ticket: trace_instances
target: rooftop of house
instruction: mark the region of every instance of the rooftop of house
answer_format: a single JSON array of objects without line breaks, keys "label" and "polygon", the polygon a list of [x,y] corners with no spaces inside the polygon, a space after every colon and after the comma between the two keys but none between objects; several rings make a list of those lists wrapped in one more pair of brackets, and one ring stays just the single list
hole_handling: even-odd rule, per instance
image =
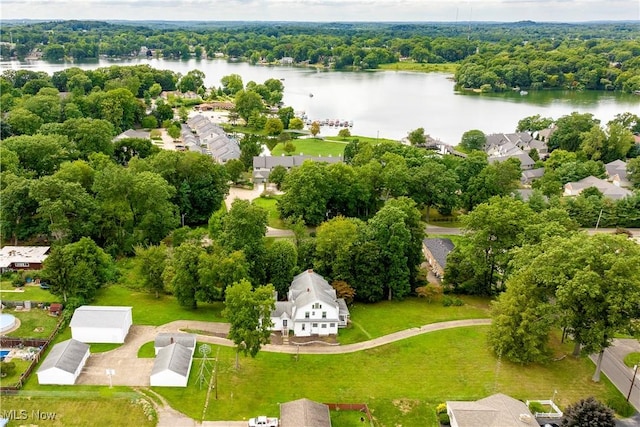
[{"label": "rooftop of house", "polygon": [[156,337],[154,341],[154,347],[165,347],[171,344],[177,343],[187,348],[194,348],[196,344],[196,337],[194,334],[182,333],[159,333]]},{"label": "rooftop of house", "polygon": [[281,427],[331,427],[331,420],[328,406],[321,403],[317,403],[306,398],[280,404],[280,423]]},{"label": "rooftop of house", "polygon": [[0,268],[6,268],[15,263],[42,263],[48,256],[50,250],[50,246],[5,246],[0,249]]},{"label": "rooftop of house", "polygon": [[504,394],[499,393],[477,401],[450,401],[446,402],[449,414],[459,427],[476,427],[480,426],[487,427],[538,427],[535,417],[524,403]]},{"label": "rooftop of house", "polygon": [[434,258],[439,265],[445,269],[447,257],[454,248],[454,244],[450,239],[444,238],[427,238],[423,240],[423,245],[427,248]]}]

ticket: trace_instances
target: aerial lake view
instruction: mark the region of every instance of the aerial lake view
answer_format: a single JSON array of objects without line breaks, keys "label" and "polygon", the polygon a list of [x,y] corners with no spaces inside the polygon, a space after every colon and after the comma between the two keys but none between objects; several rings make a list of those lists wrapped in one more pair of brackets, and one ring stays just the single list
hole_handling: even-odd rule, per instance
[{"label": "aerial lake view", "polygon": [[[444,73],[431,73],[380,71],[341,72],[289,66],[256,66],[241,62],[229,62],[223,59],[197,60],[136,59],[115,61],[103,59],[87,63],[52,63],[41,61],[0,61],[0,70],[13,69],[26,69],[50,73],[76,66],[82,69],[92,69],[114,65],[132,65],[147,64],[158,69],[167,69],[183,75],[196,68],[205,74],[205,85],[218,87],[223,76],[237,74],[241,76],[245,84],[250,81],[261,82],[271,78],[281,79],[285,87],[283,102],[297,111],[304,111],[311,120],[337,119],[353,121],[352,134],[401,140],[411,130],[421,127],[434,138],[453,145],[458,143],[463,133],[472,129],[482,130],[486,134],[514,131],[519,119],[536,114],[555,119],[575,111],[592,114],[604,124],[619,113],[640,111],[640,96],[615,92],[591,91],[530,91],[525,96],[516,91],[487,94],[455,92],[452,75]],[[324,127],[320,136],[336,134],[338,130]]]}]

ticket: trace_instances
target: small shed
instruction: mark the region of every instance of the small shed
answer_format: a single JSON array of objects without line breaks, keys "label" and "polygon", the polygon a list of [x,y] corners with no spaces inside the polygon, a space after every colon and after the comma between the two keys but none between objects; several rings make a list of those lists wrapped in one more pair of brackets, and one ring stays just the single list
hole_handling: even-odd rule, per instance
[{"label": "small shed", "polygon": [[154,341],[155,355],[157,356],[159,352],[162,348],[166,347],[174,343],[177,343],[189,349],[193,355],[193,353],[195,350],[196,341],[196,337],[194,334],[182,333],[161,333],[156,336]]},{"label": "small shed", "polygon": [[331,427],[331,421],[329,409],[327,405],[304,398],[280,404],[280,427]]},{"label": "small shed", "polygon": [[56,316],[60,314],[62,312],[63,306],[61,303],[52,303],[49,307],[49,314],[56,315]]},{"label": "small shed", "polygon": [[73,339],[56,344],[51,350],[36,373],[40,384],[73,385],[80,374],[90,354],[89,345]]},{"label": "small shed", "polygon": [[81,306],[75,310],[70,325],[73,338],[79,341],[87,343],[124,343],[125,339],[132,324],[132,307],[118,306]]},{"label": "small shed", "polygon": [[187,387],[192,359],[192,350],[185,347],[178,343],[174,343],[162,348],[161,348],[156,357],[150,377],[150,386],[173,387]]}]

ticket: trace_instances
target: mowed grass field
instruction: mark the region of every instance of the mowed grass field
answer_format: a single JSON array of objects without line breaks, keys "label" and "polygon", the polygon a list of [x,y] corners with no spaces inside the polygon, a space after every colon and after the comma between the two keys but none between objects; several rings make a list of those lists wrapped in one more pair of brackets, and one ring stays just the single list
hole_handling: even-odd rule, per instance
[{"label": "mowed grass field", "polygon": [[95,391],[95,386],[92,391],[54,391],[36,394],[30,393],[17,396],[2,396],[2,411],[4,415],[12,410],[25,412],[17,412],[16,417],[26,417],[26,419],[10,421],[8,426],[33,425],[52,427],[123,426],[150,427],[157,425],[155,414],[146,415],[137,400],[135,393],[124,393],[132,397],[116,396],[111,396],[105,393],[101,394]]},{"label": "mowed grass field", "polygon": [[[435,411],[437,405],[447,400],[475,400],[500,391],[519,399],[547,399],[557,390],[556,401],[562,408],[580,398],[593,395],[604,401],[618,393],[606,379],[597,385],[591,381],[594,366],[588,359],[567,357],[547,365],[521,366],[498,360],[489,350],[486,344],[488,327],[467,327],[426,334],[355,354],[335,355],[300,355],[296,361],[296,355],[260,352],[255,359],[240,356],[240,371],[235,370],[235,352],[233,348],[220,347],[220,359],[218,363],[218,398],[211,401],[203,419],[245,420],[257,414],[278,415],[279,403],[304,397],[322,402],[368,403],[379,426],[437,426]],[[162,395],[175,407],[196,419],[201,419],[207,389],[198,387],[198,374],[202,360],[195,359],[188,388],[159,388],[155,390]],[[557,353],[569,354],[572,346],[556,344]],[[215,356],[219,349],[213,345],[211,356]]]},{"label": "mowed grass field", "polygon": [[462,296],[465,306],[456,306],[444,307],[438,299],[428,303],[424,298],[411,297],[401,301],[383,301],[373,304],[356,303],[350,308],[351,326],[340,330],[338,340],[342,345],[369,340],[396,332],[432,323],[455,320],[479,318],[489,318],[489,300],[485,298]]},{"label": "mowed grass field", "polygon": [[[337,157],[343,154],[346,142],[325,141],[317,138],[308,138],[304,139],[296,139],[291,141],[296,149],[293,154],[297,155],[301,154],[313,156],[332,156]],[[279,143],[271,152],[273,156],[279,156],[285,154],[283,143]]]}]

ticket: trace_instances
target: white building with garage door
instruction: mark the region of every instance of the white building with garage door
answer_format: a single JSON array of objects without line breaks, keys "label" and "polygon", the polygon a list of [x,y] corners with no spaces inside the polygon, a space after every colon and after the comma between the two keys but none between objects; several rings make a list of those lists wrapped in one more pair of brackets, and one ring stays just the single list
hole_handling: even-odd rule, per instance
[{"label": "white building with garage door", "polygon": [[132,324],[132,307],[116,306],[81,306],[75,310],[74,314],[70,323],[73,338],[79,341],[87,343],[124,343],[125,339]]}]

